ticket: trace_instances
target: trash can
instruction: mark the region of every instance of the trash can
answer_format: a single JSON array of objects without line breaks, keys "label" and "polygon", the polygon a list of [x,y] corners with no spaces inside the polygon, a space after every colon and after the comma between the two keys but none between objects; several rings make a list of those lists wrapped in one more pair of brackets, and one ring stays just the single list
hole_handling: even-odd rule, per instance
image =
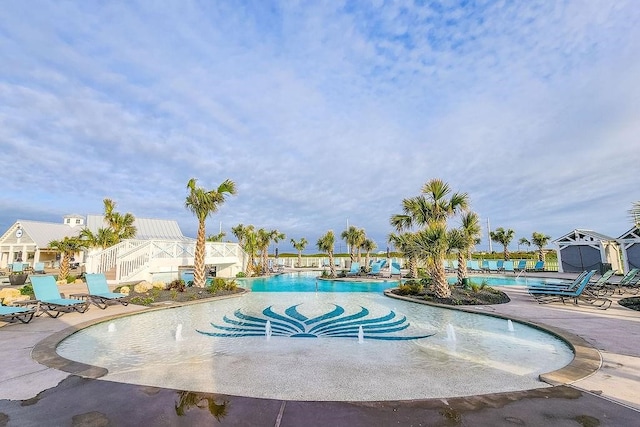
[{"label": "trash can", "polygon": [[600,268],[600,273],[601,275],[607,272],[612,269],[612,264],[610,263],[601,263]]},{"label": "trash can", "polygon": [[462,287],[466,289],[468,289],[470,286],[470,278],[463,278],[462,281]]}]

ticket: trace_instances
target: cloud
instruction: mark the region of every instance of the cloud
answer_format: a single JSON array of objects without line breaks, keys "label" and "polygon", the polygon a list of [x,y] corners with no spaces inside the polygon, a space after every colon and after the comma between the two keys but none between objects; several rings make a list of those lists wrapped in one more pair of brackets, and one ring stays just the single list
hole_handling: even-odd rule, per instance
[{"label": "cloud", "polygon": [[0,166],[5,173],[0,228],[5,229],[22,213],[40,219],[60,217],[66,213],[100,213],[105,196],[117,200],[120,209],[141,217],[176,219],[187,235],[195,235],[196,221],[184,207],[187,179],[197,177],[201,185],[213,187],[229,177],[238,183],[238,196],[230,199],[209,222],[215,232],[221,221],[226,230],[239,223],[274,228],[313,242],[331,227],[338,235],[347,222],[365,228],[381,248],[390,229],[388,218],[400,210],[402,198],[417,195],[423,182],[441,176],[456,190],[469,192],[474,210],[494,225],[513,228],[524,237],[538,230],[557,237],[579,226],[618,236],[630,226],[626,212],[637,196],[638,178],[632,172],[640,159],[637,143],[640,90],[635,82],[640,71],[639,12],[633,2],[472,2],[423,3],[273,2],[239,3],[166,2],[161,9],[151,3],[38,3],[38,8],[12,1],[0,10],[0,47],[5,65],[0,71],[0,139],[3,149]]}]

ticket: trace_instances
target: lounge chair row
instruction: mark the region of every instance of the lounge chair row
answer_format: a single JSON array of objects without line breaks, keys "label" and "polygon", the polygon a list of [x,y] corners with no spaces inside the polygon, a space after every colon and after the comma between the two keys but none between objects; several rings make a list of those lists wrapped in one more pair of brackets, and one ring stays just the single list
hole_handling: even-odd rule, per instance
[{"label": "lounge chair row", "polygon": [[0,306],[0,320],[11,322],[19,321],[26,324],[35,316],[39,316],[44,313],[53,318],[57,317],[65,313],[74,312],[83,313],[88,310],[91,303],[102,309],[106,308],[109,303],[116,302],[127,305],[127,295],[119,293],[110,292],[107,284],[106,277],[102,274],[86,274],[85,278],[88,290],[88,294],[79,294],[69,295],[73,298],[64,298],[59,291],[55,278],[51,275],[31,276],[31,281],[35,297],[34,300],[14,302],[18,306]]},{"label": "lounge chair row", "polygon": [[566,301],[572,301],[577,305],[580,300],[588,304],[601,309],[606,309],[611,306],[612,301],[602,295],[600,291],[614,271],[608,272],[596,281],[591,281],[597,270],[592,270],[583,272],[572,281],[562,283],[532,286],[528,287],[528,292],[538,303],[543,304],[554,302],[561,302],[566,305]]},{"label": "lounge chair row", "polygon": [[[482,260],[481,262],[477,260],[470,260],[466,261],[467,272],[502,273],[518,273],[526,271],[544,271],[544,261],[538,261],[532,269],[527,269],[527,260],[519,260],[516,265],[515,261],[495,260]],[[445,270],[448,272],[455,272],[458,268],[458,260],[445,260]]]}]

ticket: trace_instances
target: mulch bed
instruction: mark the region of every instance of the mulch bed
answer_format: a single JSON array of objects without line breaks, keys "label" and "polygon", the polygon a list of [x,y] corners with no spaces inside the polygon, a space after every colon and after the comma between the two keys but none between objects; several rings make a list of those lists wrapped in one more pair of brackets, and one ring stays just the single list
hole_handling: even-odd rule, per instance
[{"label": "mulch bed", "polygon": [[620,300],[619,299],[619,304],[625,307],[633,310],[640,311],[640,297],[627,297],[629,298],[624,298]]},{"label": "mulch bed", "polygon": [[186,302],[229,295],[242,292],[243,288],[237,288],[232,291],[224,290],[220,290],[214,293],[210,293],[207,288],[191,287],[186,287],[184,292],[165,290],[153,289],[145,293],[135,293],[132,288],[129,297],[132,304],[147,305],[154,303],[170,301],[177,302]]},{"label": "mulch bed", "polygon": [[[416,294],[409,294],[404,296],[419,300],[423,300],[446,305],[483,305],[508,303],[511,299],[503,292],[490,287],[485,287],[475,291],[471,289],[465,289],[461,287],[455,286],[451,288],[451,296],[448,298],[437,298],[434,293],[430,291],[426,291]],[[391,292],[401,295],[396,288]]]}]

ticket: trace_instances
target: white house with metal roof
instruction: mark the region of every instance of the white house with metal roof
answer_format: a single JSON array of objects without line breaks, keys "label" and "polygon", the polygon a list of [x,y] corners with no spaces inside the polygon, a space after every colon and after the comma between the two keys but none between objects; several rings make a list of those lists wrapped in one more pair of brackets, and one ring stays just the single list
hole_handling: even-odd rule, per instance
[{"label": "white house with metal roof", "polygon": [[597,270],[601,272],[609,267],[614,270],[622,271],[620,248],[618,241],[614,238],[591,230],[580,229],[576,229],[551,242],[557,245],[558,267],[560,272],[573,272],[577,273],[586,270]]},{"label": "white house with metal roof", "polygon": [[[76,254],[75,262],[84,263],[85,272],[96,273],[105,273],[110,281],[123,282],[142,280],[171,280],[178,277],[180,268],[194,265],[195,239],[184,236],[176,221],[144,218],[135,218],[136,236],[106,249],[93,249]],[[46,267],[57,267],[59,253],[48,248],[49,241],[78,236],[85,227],[95,233],[100,228],[107,226],[102,215],[87,215],[85,224],[85,217],[75,214],[63,216],[63,224],[36,221],[18,220],[0,237],[0,267],[4,268],[16,261],[20,260],[32,266],[37,262],[45,262]],[[221,277],[234,277],[238,272],[243,271],[247,256],[237,243],[206,242],[205,263]]]}]

